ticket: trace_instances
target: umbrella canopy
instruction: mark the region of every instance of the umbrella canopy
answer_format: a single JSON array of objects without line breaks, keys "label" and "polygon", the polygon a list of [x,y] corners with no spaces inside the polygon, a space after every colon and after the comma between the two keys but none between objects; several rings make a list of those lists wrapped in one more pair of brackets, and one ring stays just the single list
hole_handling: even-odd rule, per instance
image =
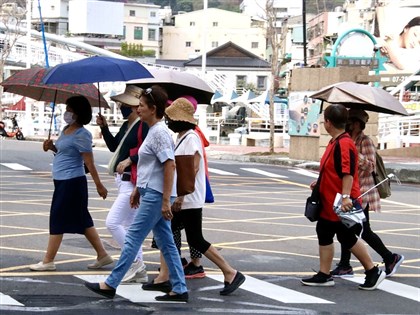
[{"label": "umbrella canopy", "polygon": [[152,78],[152,76],[146,68],[138,62],[131,60],[99,56],[95,56],[67,63],[60,64],[50,69],[44,78],[43,82],[47,84],[64,83],[75,83],[79,84],[84,83],[88,83],[116,81],[127,81],[142,78]]},{"label": "umbrella canopy", "polygon": [[238,102],[248,104],[250,100],[256,97],[255,93],[253,91],[249,90],[248,89],[245,93],[238,97],[231,100],[232,103],[236,103]]},{"label": "umbrella canopy", "polygon": [[391,114],[408,115],[407,111],[398,100],[385,90],[367,85],[350,82],[341,82],[326,87],[308,97],[318,99],[332,103],[339,103],[349,108],[353,108],[376,112]]},{"label": "umbrella canopy", "polygon": [[[40,101],[60,103],[64,104],[69,97],[78,95],[85,96],[91,105],[92,106],[98,107],[98,89],[92,84],[44,84],[43,81],[45,74],[48,69],[37,67],[20,71],[11,76],[1,83],[5,92],[13,93],[31,98]],[[109,106],[101,94],[100,96],[100,106],[107,108],[109,108]]]},{"label": "umbrella canopy", "polygon": [[233,90],[229,92],[224,94],[217,98],[212,98],[211,100],[211,104],[213,104],[217,102],[231,103],[233,99],[234,99],[238,98],[238,94],[234,91]]},{"label": "umbrella canopy", "polygon": [[155,84],[162,86],[167,91],[169,100],[174,100],[184,95],[190,95],[194,97],[199,104],[209,104],[214,93],[210,86],[203,80],[194,74],[173,70],[157,68],[148,69],[154,78],[149,78],[137,79],[126,82],[129,84],[134,84],[144,89],[145,89]]}]

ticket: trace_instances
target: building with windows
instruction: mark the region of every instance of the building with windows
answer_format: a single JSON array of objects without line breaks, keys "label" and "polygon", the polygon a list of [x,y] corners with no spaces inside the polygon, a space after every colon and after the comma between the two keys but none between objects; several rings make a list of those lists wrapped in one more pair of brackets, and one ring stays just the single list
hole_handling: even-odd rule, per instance
[{"label": "building with windows", "polygon": [[162,28],[162,41],[160,58],[164,59],[181,60],[192,59],[220,46],[228,42],[232,42],[246,50],[261,58],[265,58],[266,50],[266,44],[264,23],[259,20],[253,20],[249,15],[214,8],[210,8],[205,11],[201,10],[185,13],[179,13],[173,17],[173,25],[164,25]]},{"label": "building with windows", "polygon": [[156,52],[155,57],[159,57],[160,28],[161,22],[161,18],[159,14],[159,10],[160,6],[151,4],[124,3],[124,30],[123,41],[129,44],[138,44],[143,46],[143,50],[153,50]]}]

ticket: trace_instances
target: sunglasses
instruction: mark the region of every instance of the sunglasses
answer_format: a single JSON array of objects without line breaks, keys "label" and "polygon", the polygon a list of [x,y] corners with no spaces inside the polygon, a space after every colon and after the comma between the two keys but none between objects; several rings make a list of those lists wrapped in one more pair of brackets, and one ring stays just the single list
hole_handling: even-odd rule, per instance
[{"label": "sunglasses", "polygon": [[152,88],[146,88],[148,89],[144,90],[144,94],[148,96],[150,96],[150,97],[156,106],[156,102],[153,96],[152,92]]}]

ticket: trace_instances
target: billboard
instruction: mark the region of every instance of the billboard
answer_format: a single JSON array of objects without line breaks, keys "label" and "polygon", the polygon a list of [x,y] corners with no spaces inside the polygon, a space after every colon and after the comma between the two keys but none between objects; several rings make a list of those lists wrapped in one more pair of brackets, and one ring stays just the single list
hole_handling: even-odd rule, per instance
[{"label": "billboard", "polygon": [[289,126],[288,131],[289,135],[294,136],[320,136],[319,123],[319,114],[322,100],[320,100],[309,98],[308,95],[314,93],[307,91],[300,92],[290,92],[289,99]]},{"label": "billboard", "polygon": [[124,3],[104,1],[78,0],[69,0],[69,32],[75,34],[92,34],[115,35],[123,35],[124,7]]},{"label": "billboard", "polygon": [[376,7],[376,14],[374,31],[374,35],[379,45],[381,54],[389,59],[384,65],[387,73],[407,73],[411,74],[416,71],[420,70],[420,3],[413,1],[396,0],[383,2]]}]

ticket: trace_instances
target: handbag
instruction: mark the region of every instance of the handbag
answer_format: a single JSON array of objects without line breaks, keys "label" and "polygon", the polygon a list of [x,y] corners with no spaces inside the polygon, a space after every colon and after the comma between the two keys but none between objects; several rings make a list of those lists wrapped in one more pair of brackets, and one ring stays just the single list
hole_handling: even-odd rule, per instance
[{"label": "handbag", "polygon": [[[349,211],[345,212],[341,210],[342,202],[342,194],[337,193],[333,206],[334,211],[340,219],[343,224],[349,229],[353,227],[354,225],[359,224],[363,226],[363,222],[366,221],[366,217],[364,213],[363,209],[357,199],[352,200],[353,208]],[[360,234],[361,235],[362,231]]]},{"label": "handbag", "polygon": [[[191,193],[195,191],[195,179],[196,173],[195,175],[194,160],[194,155],[175,155],[175,159],[177,179],[176,185],[177,189],[177,196],[184,196]],[[174,152],[185,139],[189,135],[187,135],[183,138],[182,138],[175,148]]]},{"label": "handbag", "polygon": [[194,159],[194,155],[176,155],[175,158],[176,169],[177,177],[177,181],[176,185],[177,189],[177,196],[184,196],[191,193],[195,191],[195,178]]},{"label": "handbag", "polygon": [[317,182],[312,191],[312,192],[311,196],[307,198],[306,203],[304,215],[309,221],[314,222],[318,220],[320,216],[320,214],[322,207],[320,199],[319,188],[321,174],[320,172],[320,176],[318,178]]},{"label": "handbag", "polygon": [[206,188],[205,203],[214,203],[214,197],[210,184],[208,175],[205,176],[206,182]]}]

